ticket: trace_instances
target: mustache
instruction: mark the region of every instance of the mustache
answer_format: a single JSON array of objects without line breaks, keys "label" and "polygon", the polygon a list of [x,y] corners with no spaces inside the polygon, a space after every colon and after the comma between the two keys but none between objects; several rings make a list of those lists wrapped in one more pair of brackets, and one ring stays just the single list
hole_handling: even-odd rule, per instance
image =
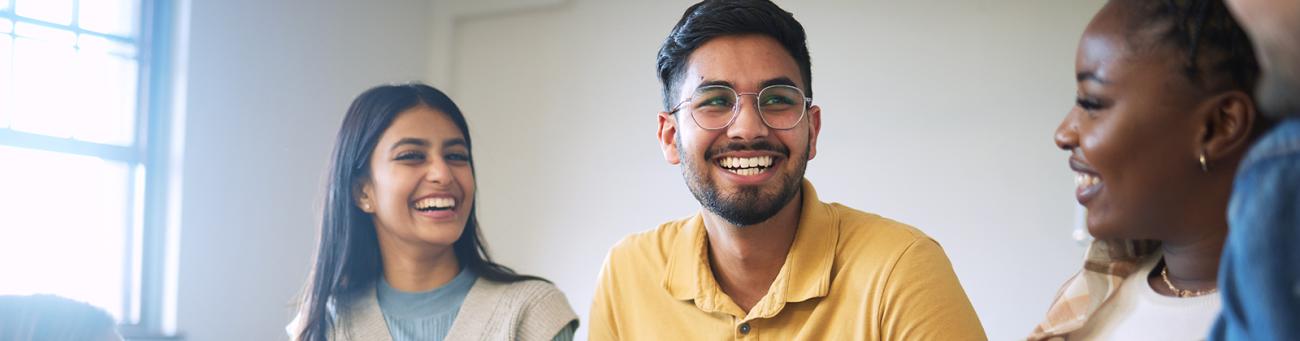
[{"label": "mustache", "polygon": [[789,156],[789,149],[782,145],[776,145],[767,140],[760,140],[748,143],[736,141],[729,142],[721,146],[707,150],[704,155],[705,160],[711,159],[718,154],[729,152],[748,151],[768,151],[777,153],[788,158]]}]

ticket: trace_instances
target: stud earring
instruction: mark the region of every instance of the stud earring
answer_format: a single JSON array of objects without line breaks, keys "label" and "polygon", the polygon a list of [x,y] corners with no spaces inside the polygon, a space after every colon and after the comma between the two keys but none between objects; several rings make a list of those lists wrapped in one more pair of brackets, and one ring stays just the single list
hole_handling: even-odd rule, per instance
[{"label": "stud earring", "polygon": [[1205,154],[1206,153],[1202,152],[1199,157],[1199,161],[1201,168],[1203,172],[1208,172],[1208,167]]}]

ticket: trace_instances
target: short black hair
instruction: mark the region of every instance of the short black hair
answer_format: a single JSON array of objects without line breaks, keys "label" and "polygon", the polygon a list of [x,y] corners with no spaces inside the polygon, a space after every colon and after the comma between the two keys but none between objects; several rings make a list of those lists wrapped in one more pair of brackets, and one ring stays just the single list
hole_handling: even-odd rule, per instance
[{"label": "short black hair", "polygon": [[1184,56],[1183,75],[1207,90],[1241,90],[1252,93],[1262,73],[1250,38],[1234,18],[1222,0],[1111,0],[1122,2],[1130,11],[1132,28],[1135,32],[1155,29],[1155,43],[1174,48]]},{"label": "short black hair", "polygon": [[699,47],[713,38],[731,35],[758,34],[774,38],[794,59],[799,67],[803,79],[805,96],[812,97],[810,56],[806,44],[806,35],[803,27],[792,15],[769,0],[705,0],[688,8],[662,45],[657,56],[658,75],[662,85],[665,110],[671,110],[676,101],[675,94],[690,55]]}]

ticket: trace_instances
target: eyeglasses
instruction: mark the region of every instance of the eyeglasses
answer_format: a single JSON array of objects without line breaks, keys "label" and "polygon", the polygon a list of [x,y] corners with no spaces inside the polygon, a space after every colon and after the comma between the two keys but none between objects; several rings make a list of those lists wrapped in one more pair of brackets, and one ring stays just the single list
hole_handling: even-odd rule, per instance
[{"label": "eyeglasses", "polygon": [[755,96],[760,117],[765,124],[772,129],[785,130],[794,128],[802,119],[811,104],[812,98],[805,97],[803,91],[796,87],[788,85],[774,85],[768,86],[755,93],[738,93],[730,87],[723,85],[711,85],[698,88],[691,97],[676,105],[668,114],[674,114],[683,109],[689,109],[693,119],[702,129],[711,130],[723,129],[731,125],[739,114],[740,96]]}]

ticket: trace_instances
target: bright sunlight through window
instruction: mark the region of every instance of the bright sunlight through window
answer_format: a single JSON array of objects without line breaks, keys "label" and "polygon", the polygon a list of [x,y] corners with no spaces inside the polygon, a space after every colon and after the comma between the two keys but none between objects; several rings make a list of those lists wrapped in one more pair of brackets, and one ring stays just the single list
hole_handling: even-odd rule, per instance
[{"label": "bright sunlight through window", "polygon": [[140,0],[0,0],[0,275],[0,295],[48,293],[88,302],[105,309],[126,325],[139,320],[141,303],[142,261],[146,173],[150,170],[145,143],[150,120],[143,108],[146,96],[142,96],[147,60],[142,58],[142,13]]}]

